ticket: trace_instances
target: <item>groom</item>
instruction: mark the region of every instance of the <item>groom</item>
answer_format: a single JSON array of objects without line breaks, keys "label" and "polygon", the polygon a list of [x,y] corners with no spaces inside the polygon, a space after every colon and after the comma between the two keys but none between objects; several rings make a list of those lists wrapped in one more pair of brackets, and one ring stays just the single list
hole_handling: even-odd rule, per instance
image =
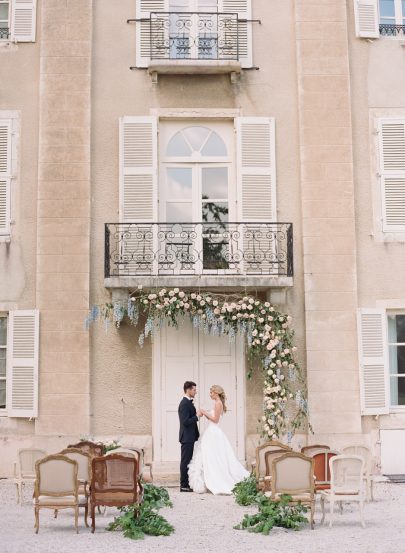
[{"label": "groom", "polygon": [[197,424],[198,418],[202,416],[201,410],[197,412],[193,404],[193,400],[196,394],[196,383],[187,380],[184,384],[184,396],[179,405],[178,412],[180,424],[179,439],[181,446],[180,482],[180,492],[193,492],[189,485],[188,466],[193,456],[194,445],[199,437],[199,432]]}]

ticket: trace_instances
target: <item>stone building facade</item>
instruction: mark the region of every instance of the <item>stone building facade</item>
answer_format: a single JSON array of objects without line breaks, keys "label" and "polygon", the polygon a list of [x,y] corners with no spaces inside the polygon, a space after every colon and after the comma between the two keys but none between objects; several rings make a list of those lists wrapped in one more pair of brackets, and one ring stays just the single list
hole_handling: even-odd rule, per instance
[{"label": "stone building facade", "polygon": [[95,325],[88,331],[83,324],[90,306],[125,298],[136,288],[184,287],[238,295],[248,292],[266,297],[293,316],[300,362],[306,369],[311,422],[315,435],[297,434],[294,445],[323,441],[336,448],[360,442],[373,448],[377,472],[398,473],[405,454],[397,445],[405,431],[405,398],[401,375],[405,373],[405,116],[403,47],[404,26],[401,2],[367,0],[120,0],[114,8],[108,0],[0,0],[0,436],[1,444],[0,475],[10,475],[18,448],[39,446],[51,452],[82,436],[144,446],[157,472],[168,473],[177,467],[176,410],[183,379],[198,380],[201,406],[206,406],[209,386],[218,380],[228,390],[231,412],[226,429],[241,459],[250,459],[257,440],[262,394],[259,375],[247,382],[243,342],[230,343],[202,336],[190,325],[166,330],[140,348],[136,329],[124,324],[118,332]]}]

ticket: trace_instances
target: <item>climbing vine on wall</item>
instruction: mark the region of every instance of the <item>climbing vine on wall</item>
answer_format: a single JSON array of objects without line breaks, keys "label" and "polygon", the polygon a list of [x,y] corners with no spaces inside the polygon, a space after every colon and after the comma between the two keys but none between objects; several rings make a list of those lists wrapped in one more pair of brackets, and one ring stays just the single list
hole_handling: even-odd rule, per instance
[{"label": "climbing vine on wall", "polygon": [[165,322],[174,327],[180,327],[185,318],[189,318],[194,326],[204,333],[215,336],[227,335],[230,341],[234,342],[238,334],[245,337],[250,368],[248,375],[251,376],[253,367],[261,369],[264,377],[263,390],[263,414],[261,422],[262,435],[267,438],[280,438],[285,435],[289,443],[295,431],[307,423],[308,411],[305,388],[305,380],[299,365],[296,360],[296,348],[294,344],[294,333],[291,327],[291,317],[281,312],[269,303],[251,296],[231,297],[213,293],[182,290],[178,288],[168,289],[164,288],[146,292],[140,288],[125,301],[119,301],[92,308],[86,321],[87,325],[101,319],[107,327],[112,324],[118,328],[126,317],[132,325],[139,326],[143,320],[144,324],[139,335],[139,345],[143,346],[145,340],[154,335]]}]

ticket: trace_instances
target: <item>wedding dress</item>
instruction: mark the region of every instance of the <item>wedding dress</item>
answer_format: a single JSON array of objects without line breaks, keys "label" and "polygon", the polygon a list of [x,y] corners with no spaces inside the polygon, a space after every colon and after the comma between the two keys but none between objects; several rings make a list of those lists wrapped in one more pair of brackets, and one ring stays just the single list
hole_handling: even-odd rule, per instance
[{"label": "wedding dress", "polygon": [[[227,437],[219,425],[223,415],[217,424],[209,420],[207,428],[196,444],[193,457],[188,470],[190,487],[197,493],[205,493],[207,490],[216,495],[221,494],[231,495],[235,485],[249,476],[249,472],[244,468],[238,460]],[[214,409],[209,413],[214,417]]]}]

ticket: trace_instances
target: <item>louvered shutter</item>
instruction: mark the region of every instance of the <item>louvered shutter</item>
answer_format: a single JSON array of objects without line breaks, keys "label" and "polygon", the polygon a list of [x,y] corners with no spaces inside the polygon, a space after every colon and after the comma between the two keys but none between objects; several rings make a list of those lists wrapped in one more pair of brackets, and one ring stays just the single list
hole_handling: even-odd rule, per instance
[{"label": "louvered shutter", "polygon": [[[161,44],[162,38],[161,33],[155,24],[152,30],[151,25],[150,17],[151,12],[165,12],[169,11],[169,7],[168,0],[136,0],[136,19],[141,21],[137,21],[136,30],[136,66],[140,68],[148,67],[151,56],[151,49],[153,46],[153,42]],[[169,31],[162,22],[162,32]]]},{"label": "louvered shutter", "polygon": [[358,309],[358,326],[359,348],[361,404],[362,415],[372,415],[385,414],[389,412],[390,398],[390,389],[388,359],[387,332],[386,312],[381,309]]},{"label": "louvered shutter", "polygon": [[240,233],[243,238],[240,246],[243,250],[244,264],[244,270],[247,274],[251,270],[256,273],[260,270],[265,274],[277,274],[279,267],[273,261],[277,260],[277,244],[272,233],[272,228],[259,223],[277,222],[276,197],[275,128],[274,119],[259,117],[241,117],[235,119],[237,142],[237,147],[238,219],[242,223]]},{"label": "louvered shutter", "polygon": [[239,21],[238,26],[238,56],[243,68],[248,68],[253,66],[253,58],[252,51],[253,47],[252,42],[252,23],[249,22],[252,18],[251,0],[219,0],[218,5],[219,11],[226,13],[237,13]]},{"label": "louvered shutter", "polygon": [[381,184],[382,214],[384,232],[405,232],[405,119],[381,119],[378,125],[380,178]]},{"label": "louvered shutter", "polygon": [[123,261],[121,268],[129,274],[147,273],[153,271],[153,258],[156,252],[155,246],[156,228],[149,223],[158,223],[157,206],[157,118],[150,116],[142,117],[125,117],[120,120],[120,223],[138,223],[133,225],[128,225],[129,232],[124,238],[122,244],[122,251]]},{"label": "louvered shutter", "polygon": [[12,121],[8,119],[0,119],[0,235],[10,235],[11,201],[11,173],[12,169],[11,156],[12,146],[11,148],[12,134]]},{"label": "louvered shutter", "polygon": [[11,16],[11,39],[19,42],[34,42],[36,35],[36,0],[11,0],[11,5],[12,9]]},{"label": "louvered shutter", "polygon": [[355,22],[356,36],[366,38],[379,38],[379,11],[378,0],[354,0]]},{"label": "louvered shutter", "polygon": [[276,173],[275,150],[275,124],[274,119],[261,117],[240,117],[236,120],[237,148],[238,191],[238,213],[241,221],[248,222],[256,221],[265,222],[275,222],[277,217],[276,204]]},{"label": "louvered shutter", "polygon": [[19,417],[28,418],[37,417],[38,413],[38,368],[39,346],[39,310],[30,310],[22,311],[18,310],[9,312],[9,331],[8,366],[7,391],[8,413],[9,417]]}]

